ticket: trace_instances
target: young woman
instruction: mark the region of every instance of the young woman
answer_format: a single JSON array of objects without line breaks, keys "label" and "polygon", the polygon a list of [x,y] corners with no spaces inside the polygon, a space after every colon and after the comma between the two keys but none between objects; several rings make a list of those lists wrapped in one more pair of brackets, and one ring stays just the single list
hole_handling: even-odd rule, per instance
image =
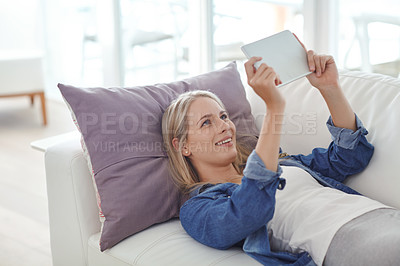
[{"label": "young woman", "polygon": [[348,176],[362,171],[368,164],[374,149],[365,137],[367,131],[352,110],[340,87],[336,65],[332,56],[318,55],[308,50],[308,60],[311,73],[308,77],[310,83],[319,90],[327,105],[331,114],[327,124],[334,140],[327,149],[315,148],[310,155],[290,155],[280,154],[280,127],[285,107],[285,99],[276,86],[281,82],[272,68],[263,63],[256,71],[254,64],[262,58],[251,58],[245,65],[248,83],[266,104],[267,110],[256,147],[250,154],[236,140],[236,129],[229,117],[222,102],[212,93],[205,91],[194,91],[182,94],[167,108],[163,117],[163,135],[169,158],[172,175],[182,190],[190,193],[190,199],[182,206],[180,214],[181,223],[189,235],[203,244],[220,249],[226,249],[239,244],[246,253],[265,265],[396,265],[400,260],[400,211],[360,195],[342,183]]}]

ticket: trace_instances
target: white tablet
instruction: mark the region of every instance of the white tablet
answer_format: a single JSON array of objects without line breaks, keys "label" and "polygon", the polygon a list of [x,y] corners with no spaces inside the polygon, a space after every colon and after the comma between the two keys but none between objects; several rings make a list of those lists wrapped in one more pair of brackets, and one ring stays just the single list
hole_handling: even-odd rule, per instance
[{"label": "white tablet", "polygon": [[256,69],[261,63],[265,63],[269,66],[273,67],[276,72],[279,76],[282,82],[278,87],[282,86],[311,73],[309,70],[306,52],[299,42],[289,30],[283,31],[268,37],[242,46],[241,49],[248,59],[254,56],[261,57],[263,59],[255,64]]}]

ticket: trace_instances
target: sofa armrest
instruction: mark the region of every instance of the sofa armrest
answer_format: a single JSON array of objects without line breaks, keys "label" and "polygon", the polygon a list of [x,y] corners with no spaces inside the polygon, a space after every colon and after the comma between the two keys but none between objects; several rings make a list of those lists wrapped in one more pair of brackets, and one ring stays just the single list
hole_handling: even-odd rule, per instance
[{"label": "sofa armrest", "polygon": [[48,148],[45,153],[45,162],[50,224],[51,246],[54,266],[67,265],[83,266],[87,264],[87,245],[89,237],[93,234],[100,231],[100,223],[99,219],[95,193],[89,170],[80,145],[79,134],[75,138],[71,138],[56,144]]}]

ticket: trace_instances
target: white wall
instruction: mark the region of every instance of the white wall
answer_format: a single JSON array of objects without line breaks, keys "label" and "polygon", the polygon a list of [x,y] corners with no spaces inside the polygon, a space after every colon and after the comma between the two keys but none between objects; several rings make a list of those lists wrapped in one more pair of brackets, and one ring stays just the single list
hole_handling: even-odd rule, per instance
[{"label": "white wall", "polygon": [[43,17],[42,0],[30,0],[28,1],[24,0],[0,0],[0,50],[14,50],[18,49],[31,50],[42,50],[44,46]]}]

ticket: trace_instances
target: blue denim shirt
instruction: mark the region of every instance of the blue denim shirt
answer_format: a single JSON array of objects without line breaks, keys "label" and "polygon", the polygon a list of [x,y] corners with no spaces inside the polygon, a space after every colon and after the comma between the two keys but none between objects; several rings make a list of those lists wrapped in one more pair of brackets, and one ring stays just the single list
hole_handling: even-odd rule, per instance
[{"label": "blue denim shirt", "polygon": [[347,193],[360,194],[342,183],[347,177],[363,170],[368,164],[372,156],[374,148],[365,137],[368,133],[356,115],[357,131],[335,127],[330,116],[327,122],[327,126],[333,139],[328,148],[315,148],[310,155],[291,155],[280,159],[277,172],[269,171],[254,150],[248,158],[241,184],[225,183],[214,185],[205,185],[198,188],[191,194],[191,198],[181,207],[180,218],[182,225],[188,234],[198,241],[208,246],[220,249],[227,249],[244,241],[243,250],[249,255],[264,265],[316,265],[308,253],[293,254],[288,252],[271,251],[268,237],[267,224],[273,217],[275,205],[275,193],[277,189],[284,189],[286,180],[280,177],[282,171],[280,165],[296,166],[305,170],[323,185],[338,189]]}]

